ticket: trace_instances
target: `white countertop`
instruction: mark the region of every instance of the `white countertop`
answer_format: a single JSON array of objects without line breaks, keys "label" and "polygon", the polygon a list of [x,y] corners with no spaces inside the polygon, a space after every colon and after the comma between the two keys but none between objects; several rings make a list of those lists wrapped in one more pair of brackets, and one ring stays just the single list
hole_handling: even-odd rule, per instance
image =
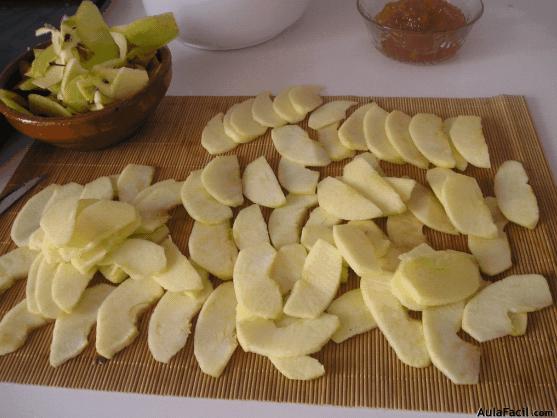
[{"label": "white countertop", "polygon": [[[314,0],[304,17],[280,36],[262,45],[242,50],[223,52],[212,52],[192,49],[175,40],[171,45],[174,65],[170,95],[252,95],[264,90],[276,91],[288,85],[298,83],[317,83],[326,86],[326,94],[350,94],[366,96],[409,96],[472,97],[504,94],[525,95],[552,170],[557,173],[557,28],[554,20],[557,15],[557,2],[553,0],[487,0],[484,17],[477,23],[456,59],[433,66],[418,66],[399,63],[385,58],[372,47],[367,32],[355,7],[355,0]],[[304,417],[427,416],[413,412],[317,407],[301,405],[165,397],[47,388],[0,383],[0,415],[12,417],[56,417],[60,416],[85,417],[155,417],[189,416],[272,417],[295,416]],[[140,1],[113,0],[106,15],[110,24],[123,23],[145,14]],[[18,161],[17,154],[10,165],[4,161],[21,147],[13,146],[0,149],[0,189]]]}]

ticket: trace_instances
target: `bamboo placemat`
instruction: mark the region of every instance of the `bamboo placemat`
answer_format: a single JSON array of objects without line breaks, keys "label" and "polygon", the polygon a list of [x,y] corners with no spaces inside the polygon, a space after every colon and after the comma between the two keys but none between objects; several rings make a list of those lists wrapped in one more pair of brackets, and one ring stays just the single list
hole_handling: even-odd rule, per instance
[{"label": "bamboo placemat", "polygon": [[[557,307],[553,307],[528,315],[528,330],[525,336],[502,338],[482,345],[480,385],[455,386],[432,366],[422,369],[407,367],[398,360],[379,330],[359,335],[340,345],[330,342],[316,357],[325,365],[326,375],[322,378],[307,382],[290,381],[282,377],[265,358],[237,349],[223,375],[218,380],[202,374],[193,355],[193,337],[189,338],[185,348],[167,365],[154,362],[146,346],[149,312],[140,321],[140,335],[133,344],[107,363],[99,360],[95,353],[93,340],[83,354],[56,369],[48,365],[52,324],[33,333],[23,348],[12,354],[0,357],[0,381],[78,388],[169,395],[411,409],[437,411],[474,412],[479,408],[508,407],[514,408],[553,409],[557,408]],[[506,159],[516,159],[523,162],[539,201],[541,220],[534,232],[509,224],[508,231],[515,266],[500,277],[516,273],[539,273],[548,277],[554,301],[556,297],[557,195],[552,176],[530,118],[524,98],[512,96],[481,99],[374,98],[385,110],[400,109],[409,114],[432,112],[444,118],[461,114],[476,114],[482,117],[493,166],[491,170],[468,168],[466,173],[477,177],[485,194],[493,196],[492,181],[496,169]],[[48,182],[87,182],[100,176],[118,173],[128,163],[156,165],[158,179],[172,178],[185,179],[190,171],[203,167],[211,158],[200,145],[200,135],[205,123],[216,113],[243,99],[239,97],[167,97],[132,140],[103,151],[85,153],[58,149],[38,143],[34,145],[12,179],[12,185],[44,173],[48,174]],[[275,170],[279,159],[268,134],[231,152],[238,154],[242,167],[263,153]],[[181,250],[187,252],[187,241],[192,224],[182,207],[175,211],[170,229]],[[11,223],[24,202],[20,202],[9,212],[0,217],[0,254],[10,249],[9,234]],[[448,247],[466,251],[465,236],[457,237],[426,231],[434,248]],[[24,296],[25,284],[24,279],[0,297],[0,317]],[[389,175],[408,175],[425,183],[425,172],[409,165],[382,164]],[[321,170],[322,175],[340,175],[344,162],[333,164]],[[353,276],[340,292],[359,286]],[[349,97],[363,104],[372,98]]]}]

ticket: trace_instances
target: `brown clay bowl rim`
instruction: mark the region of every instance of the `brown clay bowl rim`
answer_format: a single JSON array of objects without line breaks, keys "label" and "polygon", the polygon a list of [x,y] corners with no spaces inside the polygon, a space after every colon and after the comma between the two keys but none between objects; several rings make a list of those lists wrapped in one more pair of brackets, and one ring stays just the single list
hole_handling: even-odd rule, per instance
[{"label": "brown clay bowl rim", "polygon": [[[147,85],[141,90],[130,97],[125,99],[116,101],[100,110],[89,111],[85,113],[78,114],[67,117],[48,117],[33,115],[27,115],[7,107],[4,103],[0,101],[0,112],[8,119],[12,118],[28,124],[39,124],[44,126],[65,124],[65,125],[100,119],[107,116],[112,113],[118,108],[134,102],[138,96],[148,90],[156,83],[164,77],[172,62],[170,49],[167,46],[157,49],[157,54],[159,58],[159,64],[150,77]],[[31,54],[34,48],[48,46],[51,42],[43,42],[34,47],[30,47],[7,65],[0,74],[0,88],[8,88],[6,85],[15,72],[19,70],[19,63]],[[10,85],[9,89],[13,88]]]}]

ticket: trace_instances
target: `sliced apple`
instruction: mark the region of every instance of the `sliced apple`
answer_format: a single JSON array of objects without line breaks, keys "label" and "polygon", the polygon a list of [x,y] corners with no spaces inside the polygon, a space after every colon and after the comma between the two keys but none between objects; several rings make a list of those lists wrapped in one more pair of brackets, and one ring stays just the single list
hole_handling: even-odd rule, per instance
[{"label": "sliced apple", "polygon": [[305,226],[315,225],[332,226],[340,223],[341,221],[339,218],[329,213],[321,207],[318,207],[312,210],[306,223]]},{"label": "sliced apple", "polygon": [[364,152],[359,154],[355,155],[354,159],[362,159],[368,163],[374,170],[382,176],[386,176],[381,166],[380,165],[380,161],[370,152]]},{"label": "sliced apple", "polygon": [[542,309],[553,304],[551,293],[547,281],[543,276],[535,274],[527,274],[525,275],[512,275],[489,285],[476,294],[465,306],[462,324],[462,328],[476,340],[482,342],[505,336],[513,333],[513,323],[508,313],[522,313],[531,312]]},{"label": "sliced apple", "polygon": [[292,88],[288,87],[277,94],[273,102],[273,109],[280,117],[286,121],[291,124],[301,122],[305,117],[307,112],[298,112],[295,107],[294,107],[290,97],[290,92]]},{"label": "sliced apple", "polygon": [[317,131],[317,135],[318,141],[323,147],[332,161],[339,161],[344,159],[353,157],[355,155],[355,151],[344,146],[340,141],[338,134],[338,122],[333,124],[329,125],[322,128]]},{"label": "sliced apple", "polygon": [[237,143],[224,132],[223,119],[224,114],[221,112],[216,115],[210,120],[207,123],[202,132],[201,140],[201,144],[207,151],[211,155],[221,154],[229,151],[233,149],[237,146]]},{"label": "sliced apple", "polygon": [[396,149],[391,143],[386,132],[386,120],[389,113],[380,107],[376,103],[372,103],[365,115],[363,121],[363,128],[367,146],[372,153],[379,159],[391,162],[397,164],[403,164],[405,161]]},{"label": "sliced apple", "polygon": [[181,191],[183,182],[178,182],[173,179],[168,179],[156,183],[149,186],[137,194],[133,203],[143,218],[149,219],[161,216],[167,215],[168,211],[181,204]]},{"label": "sliced apple", "polygon": [[443,120],[434,114],[418,113],[411,120],[409,126],[409,131],[415,146],[422,154],[426,158],[432,163],[437,166],[447,168],[453,168],[456,163],[449,143],[449,139],[443,129]]},{"label": "sliced apple", "polygon": [[285,245],[296,243],[300,242],[300,231],[304,220],[307,214],[307,208],[299,205],[288,205],[274,209],[271,213],[268,224],[270,238],[274,247],[278,249]]},{"label": "sliced apple", "polygon": [[236,312],[237,300],[235,294],[233,283],[223,283],[216,288],[210,295],[204,304],[199,315],[194,336],[194,354],[199,365],[202,371],[210,376],[217,377],[221,375],[223,371],[235,350],[238,344],[236,337]]},{"label": "sliced apple", "polygon": [[62,312],[56,320],[54,327],[49,359],[51,367],[56,367],[62,364],[68,360],[80,354],[88,344],[88,337],[97,319],[98,310],[106,298],[115,288],[107,284],[100,284],[86,290],[78,304],[73,308],[71,312]]},{"label": "sliced apple", "polygon": [[478,237],[471,235],[467,236],[469,250],[475,257],[483,273],[492,276],[500,273],[512,267],[512,261],[511,250],[507,235],[504,231],[501,226],[498,226],[498,234],[496,238],[488,239]]},{"label": "sliced apple", "polygon": [[117,182],[117,191],[119,200],[125,202],[131,202],[136,198],[137,194],[149,186],[152,182],[155,170],[154,167],[144,165],[128,164],[123,170],[119,176]]},{"label": "sliced apple", "polygon": [[99,266],[99,271],[105,279],[113,283],[118,284],[122,282],[129,277],[125,271],[115,264],[110,264],[112,265]]},{"label": "sliced apple", "polygon": [[310,380],[318,378],[324,375],[325,370],[322,364],[317,360],[309,356],[298,356],[296,357],[271,357],[269,358],[274,367],[283,375],[290,380]]},{"label": "sliced apple", "polygon": [[25,298],[6,313],[0,322],[0,356],[14,352],[23,346],[29,335],[32,331],[47,324],[49,320],[41,315],[29,311],[26,299]]},{"label": "sliced apple", "polygon": [[457,117],[453,117],[444,120],[443,125],[443,129],[446,135],[449,139],[449,144],[451,148],[455,161],[455,166],[458,170],[462,171],[466,170],[468,165],[468,161],[464,158],[456,148],[450,136],[450,130],[453,124]]},{"label": "sliced apple", "polygon": [[57,267],[57,264],[47,262],[47,259],[43,259],[38,267],[35,288],[35,299],[38,311],[43,317],[51,319],[56,319],[61,311],[57,304],[53,301],[52,288],[53,282]]},{"label": "sliced apple", "polygon": [[189,252],[192,260],[210,273],[222,280],[228,280],[232,279],[234,265],[237,257],[238,251],[234,243],[232,236],[232,231],[228,222],[214,225],[207,225],[195,222],[189,238]]},{"label": "sliced apple", "polygon": [[297,281],[301,279],[303,268],[307,255],[307,251],[303,245],[296,243],[282,246],[277,252],[270,270],[270,276],[278,285],[280,290],[283,295],[289,292]]},{"label": "sliced apple", "polygon": [[323,240],[319,240],[314,244],[305,261],[302,273],[302,278],[295,283],[291,293],[284,306],[284,313],[290,316],[302,318],[317,318],[326,309],[333,299],[339,287],[342,267],[342,257],[338,250],[332,245]]},{"label": "sliced apple", "polygon": [[238,158],[235,154],[230,156],[222,156],[216,157],[207,164],[203,170],[201,179],[204,187],[211,196],[224,205],[235,207],[243,204],[244,199],[242,193],[242,183],[240,173],[240,168]]},{"label": "sliced apple", "polygon": [[384,233],[374,221],[370,220],[362,220],[360,221],[349,221],[348,224],[355,227],[363,231],[366,236],[371,242],[375,250],[376,257],[383,257],[388,251],[391,246],[391,243]]},{"label": "sliced apple", "polygon": [[489,239],[497,237],[498,229],[494,222],[489,209],[486,204],[480,188],[475,178],[455,173],[447,177],[442,186],[442,202],[445,208],[447,214],[452,223],[461,233]]},{"label": "sliced apple", "polygon": [[291,161],[307,166],[327,166],[331,161],[327,153],[320,143],[311,139],[305,130],[296,125],[287,125],[281,127],[272,129],[271,134],[273,143],[276,149],[281,156]]},{"label": "sliced apple", "polygon": [[400,360],[411,367],[427,367],[430,363],[430,358],[426,346],[421,322],[409,317],[407,311],[391,293],[390,284],[392,277],[392,273],[380,272],[370,276],[362,277],[360,284],[362,295],[365,303],[375,320],[378,327],[384,335]]},{"label": "sliced apple", "polygon": [[80,197],[80,199],[97,199],[112,200],[114,197],[114,191],[112,183],[108,176],[102,176],[84,185],[84,187]]},{"label": "sliced apple", "polygon": [[58,307],[64,312],[69,313],[74,309],[82,297],[83,293],[93,277],[96,271],[95,269],[83,274],[79,271],[70,263],[60,263],[56,269],[52,284],[52,298]]},{"label": "sliced apple", "polygon": [[281,185],[289,192],[299,194],[315,194],[316,189],[320,173],[306,168],[301,164],[289,160],[281,157],[278,168],[278,179]]},{"label": "sliced apple", "polygon": [[254,102],[253,98],[240,102],[231,112],[230,119],[230,123],[234,130],[240,134],[243,137],[249,138],[250,141],[266,133],[267,127],[258,123],[252,116],[252,106]]},{"label": "sliced apple", "polygon": [[38,255],[37,251],[32,250],[27,247],[18,247],[0,256],[0,294],[12,286],[15,282],[17,280],[27,277],[32,264]]},{"label": "sliced apple", "polygon": [[377,254],[372,242],[361,229],[354,225],[346,224],[341,225],[335,225],[333,228],[333,233],[335,244],[343,258],[357,275],[361,276],[375,273],[380,267]]},{"label": "sliced apple", "polygon": [[239,104],[234,104],[226,112],[223,117],[223,127],[225,134],[238,144],[243,143],[249,142],[252,138],[246,137],[242,135],[237,131],[234,128],[231,123],[231,117],[232,113]]},{"label": "sliced apple", "polygon": [[307,209],[317,206],[318,202],[317,194],[298,195],[298,194],[289,193],[286,197],[286,206],[293,207],[303,207]]},{"label": "sliced apple", "polygon": [[35,295],[36,291],[38,274],[38,270],[40,266],[44,259],[43,253],[38,253],[31,265],[29,269],[28,275],[26,283],[26,301],[27,307],[30,312],[34,314],[40,314]]},{"label": "sliced apple", "polygon": [[196,291],[203,289],[203,284],[200,276],[185,255],[182,254],[177,246],[173,242],[169,236],[161,245],[164,250],[166,261],[166,267],[161,271],[152,275],[153,279],[166,290],[174,292]]},{"label": "sliced apple", "polygon": [[410,116],[398,110],[394,110],[385,117],[385,132],[390,143],[399,155],[407,162],[419,168],[427,169],[429,165],[429,161],[424,157],[414,144],[409,131],[409,125],[411,120]]},{"label": "sliced apple", "polygon": [[389,216],[387,219],[386,227],[388,235],[393,244],[403,249],[411,249],[427,241],[426,237],[423,232],[423,224],[409,211],[399,215]]},{"label": "sliced apple", "polygon": [[128,239],[119,246],[110,252],[103,264],[116,264],[134,279],[142,279],[163,271],[168,266],[164,247],[147,240],[139,239]]},{"label": "sliced apple", "polygon": [[233,217],[231,208],[221,203],[212,197],[206,190],[201,179],[203,170],[196,170],[191,172],[183,184],[181,190],[181,197],[182,203],[190,216],[196,221],[208,224],[215,224],[223,222]]},{"label": "sliced apple", "polygon": [[400,196],[380,174],[369,164],[361,158],[356,158],[344,166],[342,179],[347,184],[351,186],[366,198],[371,201],[386,215],[403,213],[407,208]]},{"label": "sliced apple", "polygon": [[292,319],[283,324],[277,325],[274,321],[256,317],[240,321],[236,323],[238,339],[243,349],[248,352],[253,352],[264,356],[281,358],[303,356],[319,351],[328,341],[339,326],[339,321],[336,316],[328,314],[323,314],[313,319]]},{"label": "sliced apple", "polygon": [[372,107],[373,103],[364,105],[356,109],[342,124],[338,130],[338,136],[342,145],[349,149],[354,150],[367,151],[368,147],[366,143],[366,138],[364,132],[364,117],[369,109]]},{"label": "sliced apple", "polygon": [[262,92],[256,96],[252,105],[252,115],[253,119],[261,125],[272,128],[279,127],[284,125],[288,122],[281,117],[275,110],[269,92]]},{"label": "sliced apple", "polygon": [[302,229],[300,241],[303,246],[309,251],[317,241],[321,239],[327,242],[332,245],[336,245],[335,244],[332,227],[324,225],[305,225]]},{"label": "sliced apple", "polygon": [[362,293],[360,289],[354,289],[345,293],[333,301],[327,310],[327,312],[338,317],[340,322],[340,326],[332,336],[332,340],[338,344],[354,336],[368,331],[375,328],[377,325],[370,311],[365,304],[363,298]]},{"label": "sliced apple", "polygon": [[517,161],[510,160],[503,163],[497,171],[494,181],[494,189],[498,205],[501,211],[508,220],[524,227],[531,229],[535,228],[539,220],[539,210],[537,200],[532,188],[528,183],[528,176],[522,164]]},{"label": "sliced apple", "polygon": [[314,130],[318,130],[324,128],[329,125],[335,124],[346,118],[346,111],[351,107],[357,104],[357,102],[345,100],[336,100],[324,104],[315,110],[310,116],[308,120],[308,126]]},{"label": "sliced apple", "polygon": [[499,208],[496,197],[491,196],[485,197],[485,202],[489,209],[491,213],[493,219],[496,225],[500,228],[504,228],[508,222],[508,220],[503,214]]},{"label": "sliced apple", "polygon": [[234,269],[233,280],[234,284],[234,288],[238,303],[254,315],[269,319],[276,319],[282,312],[282,296],[278,285],[274,280],[270,278],[270,271],[277,251],[269,244],[261,244],[256,247],[250,247],[240,251]]},{"label": "sliced apple", "polygon": [[399,195],[404,203],[411,199],[412,192],[417,182],[413,179],[404,177],[405,178],[391,177],[383,177],[389,184]]},{"label": "sliced apple", "polygon": [[279,183],[273,171],[263,155],[247,165],[244,171],[242,180],[244,195],[253,202],[262,206],[276,208],[284,205],[286,200]]},{"label": "sliced apple", "polygon": [[288,95],[291,103],[297,113],[305,115],[320,106],[324,102],[320,94],[322,87],[314,85],[302,85],[293,87],[289,90]]},{"label": "sliced apple", "polygon": [[455,384],[477,384],[479,380],[480,366],[480,351],[479,347],[464,341],[457,334],[461,327],[464,308],[464,302],[459,302],[454,304],[427,309],[422,312],[422,320],[426,346],[430,355],[432,363]]},{"label": "sliced apple", "polygon": [[478,116],[458,116],[451,125],[450,130],[450,137],[453,144],[461,156],[465,158],[468,162],[477,167],[486,168],[490,168],[491,166],[488,148],[482,129],[481,118]]},{"label": "sliced apple", "polygon": [[269,243],[270,241],[266,223],[264,219],[260,207],[256,204],[241,209],[234,220],[232,231],[235,243],[239,250],[264,243]]},{"label": "sliced apple", "polygon": [[379,217],[383,215],[382,210],[352,187],[333,177],[327,177],[318,183],[317,193],[319,204],[324,210],[341,219],[350,220],[361,220]]},{"label": "sliced apple", "polygon": [[430,190],[418,183],[414,187],[410,200],[406,202],[407,207],[418,220],[432,229],[449,234],[458,235],[457,231],[449,219],[442,205]]}]

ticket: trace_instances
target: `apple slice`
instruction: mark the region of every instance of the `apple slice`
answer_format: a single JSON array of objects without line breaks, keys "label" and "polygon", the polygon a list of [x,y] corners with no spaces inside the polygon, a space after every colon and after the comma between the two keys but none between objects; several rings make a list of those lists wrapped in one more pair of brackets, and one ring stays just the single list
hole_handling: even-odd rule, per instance
[{"label": "apple slice", "polygon": [[362,230],[354,225],[344,224],[333,226],[333,233],[335,244],[343,258],[359,277],[375,273],[380,267],[377,254],[372,242]]},{"label": "apple slice", "polygon": [[187,258],[172,241],[169,236],[161,245],[164,250],[166,261],[166,267],[161,271],[152,276],[155,281],[166,290],[174,292],[199,291],[203,288],[202,279],[196,270]]},{"label": "apple slice", "polygon": [[373,203],[352,187],[333,177],[327,177],[318,183],[317,192],[319,205],[325,210],[338,218],[348,220],[364,220],[379,217],[383,215],[382,211]]},{"label": "apple slice", "polygon": [[391,243],[379,226],[372,220],[360,220],[356,221],[349,221],[348,224],[358,228],[363,231],[366,236],[372,243],[375,250],[375,254],[379,257],[383,257],[388,251],[391,246]]},{"label": "apple slice", "polygon": [[26,285],[26,299],[27,307],[30,313],[36,314],[40,314],[35,295],[36,291],[38,274],[38,270],[41,264],[45,257],[39,252],[34,260],[31,265],[29,269]]},{"label": "apple slice", "polygon": [[294,357],[270,357],[268,358],[278,371],[287,378],[291,380],[302,380],[302,381],[315,379],[324,375],[325,370],[322,364],[317,360],[309,356],[298,356]]},{"label": "apple slice", "polygon": [[12,286],[15,282],[17,280],[27,277],[31,266],[38,254],[37,251],[32,250],[27,247],[19,247],[21,248],[16,248],[0,256],[0,294]]},{"label": "apple slice", "polygon": [[386,338],[400,360],[411,367],[427,367],[430,363],[430,358],[426,346],[421,322],[409,317],[406,310],[392,294],[390,288],[390,284],[393,274],[385,272],[379,272],[371,276],[362,277],[360,284],[362,295],[365,303],[375,320],[378,327]]},{"label": "apple slice", "polygon": [[414,165],[419,168],[427,169],[429,165],[429,162],[416,147],[410,135],[409,126],[411,120],[410,116],[398,110],[395,110],[388,114],[385,120],[385,132],[390,143],[396,151],[407,162]]},{"label": "apple slice", "polygon": [[400,276],[400,285],[408,292],[408,296],[419,304],[426,306],[435,306],[449,304],[463,300],[474,294],[479,289],[481,278],[479,269],[471,254],[447,250],[410,258],[402,261],[397,271]]},{"label": "apple slice", "polygon": [[23,346],[29,334],[34,330],[47,324],[49,320],[38,314],[30,312],[27,308],[27,301],[24,299],[6,313],[0,322],[0,356],[14,352]]},{"label": "apple slice", "polygon": [[289,90],[288,95],[293,107],[298,114],[304,114],[304,116],[318,107],[324,102],[320,94],[322,87],[313,85],[302,85],[293,87]]},{"label": "apple slice", "polygon": [[318,208],[313,209],[310,214],[305,226],[315,225],[332,226],[340,223],[341,221],[339,218],[329,213],[321,207],[316,207]]},{"label": "apple slice", "polygon": [[409,131],[415,146],[422,154],[426,158],[432,163],[437,166],[447,168],[453,168],[455,165],[455,160],[449,143],[449,139],[443,130],[443,120],[434,114],[418,113],[411,120],[409,126]]},{"label": "apple slice", "polygon": [[371,165],[361,158],[356,158],[344,166],[342,179],[347,184],[351,186],[366,198],[372,202],[386,215],[403,213],[406,209],[406,206],[399,195],[390,185]]},{"label": "apple slice", "polygon": [[57,267],[58,264],[50,263],[45,259],[43,258],[37,270],[35,288],[35,299],[38,311],[43,317],[51,319],[56,319],[61,311],[57,304],[53,301],[52,288],[53,282]]},{"label": "apple slice", "polygon": [[492,276],[500,273],[512,267],[512,261],[511,250],[507,235],[501,226],[498,226],[498,234],[496,238],[488,239],[478,237],[471,235],[467,236],[468,243],[468,247],[477,260],[481,270],[485,274]]},{"label": "apple slice", "polygon": [[303,207],[307,209],[317,206],[318,202],[317,194],[298,195],[298,194],[289,193],[286,197],[286,206],[292,207],[296,206],[297,207]]},{"label": "apple slice", "polygon": [[256,247],[250,247],[239,252],[234,268],[233,280],[235,293],[238,303],[254,315],[264,318],[271,319],[277,318],[282,312],[282,296],[278,285],[270,276],[271,267],[276,255],[276,250],[269,244],[262,244]]},{"label": "apple slice", "polygon": [[482,129],[481,118],[478,116],[458,116],[451,125],[450,130],[450,137],[454,146],[458,151],[468,162],[477,167],[486,168],[491,168],[488,147]]},{"label": "apple slice", "polygon": [[255,97],[251,110],[253,119],[261,125],[273,128],[282,126],[287,123],[285,119],[281,118],[274,108],[269,92],[262,92]]},{"label": "apple slice", "polygon": [[112,183],[108,176],[104,176],[96,179],[84,185],[84,187],[80,196],[80,199],[84,199],[111,200],[114,198],[114,191]]},{"label": "apple slice", "polygon": [[318,130],[317,133],[318,141],[323,147],[332,161],[339,161],[344,159],[353,157],[355,155],[355,151],[344,146],[340,141],[338,134],[338,123],[334,123]]},{"label": "apple slice", "polygon": [[55,246],[63,246],[69,243],[73,235],[76,223],[76,219],[80,205],[80,195],[58,200],[51,205],[43,214],[40,221],[40,225],[45,233],[45,237]]},{"label": "apple slice", "polygon": [[364,152],[354,156],[354,159],[362,159],[368,163],[374,170],[382,176],[386,176],[383,170],[380,165],[380,161],[370,152]]},{"label": "apple slice", "polygon": [[457,334],[461,327],[464,308],[464,302],[459,302],[454,304],[427,309],[422,312],[422,318],[425,342],[433,364],[455,384],[475,384],[479,383],[480,363],[480,351],[479,347],[464,341]]},{"label": "apple slice", "polygon": [[426,175],[426,179],[429,185],[437,198],[444,206],[443,197],[443,186],[448,177],[456,173],[449,169],[440,167],[436,167],[431,169],[427,170]]},{"label": "apple slice", "polygon": [[267,127],[258,123],[252,116],[252,108],[254,101],[253,97],[240,103],[231,111],[230,119],[230,123],[233,129],[243,137],[254,139],[266,133]]},{"label": "apple slice", "polygon": [[105,279],[113,283],[118,284],[122,282],[129,277],[119,266],[112,264],[111,265],[99,266],[99,271]]},{"label": "apple slice", "polygon": [[414,187],[410,200],[406,202],[407,207],[418,220],[427,226],[435,230],[449,234],[458,235],[457,231],[449,219],[443,207],[439,201],[429,189],[418,183]]},{"label": "apple slice", "polygon": [[368,331],[377,327],[377,325],[373,317],[364,302],[361,289],[354,289],[345,293],[333,301],[326,312],[338,317],[340,322],[340,326],[332,336],[332,340],[338,344],[354,336]]},{"label": "apple slice", "polygon": [[207,123],[202,132],[201,141],[201,145],[206,149],[208,153],[213,155],[227,152],[233,149],[237,146],[237,143],[224,132],[223,119],[224,114],[221,112],[216,115],[210,120]]},{"label": "apple slice", "polygon": [[450,130],[453,124],[457,117],[453,117],[443,120],[443,129],[446,135],[449,139],[449,144],[451,148],[455,161],[455,166],[458,170],[462,171],[466,170],[468,165],[468,161],[464,158],[456,148],[450,136]]},{"label": "apple slice", "polygon": [[208,193],[203,185],[201,178],[203,170],[196,170],[191,172],[183,184],[181,190],[181,199],[185,209],[192,218],[199,222],[210,224],[215,224],[220,223],[232,218],[233,214],[231,208],[219,202]]},{"label": "apple slice", "polygon": [[237,300],[235,295],[233,283],[223,283],[216,288],[210,295],[204,304],[199,315],[196,326],[194,337],[194,354],[199,365],[202,371],[207,374],[214,377],[219,377],[223,371],[235,350],[238,344],[236,337],[236,312]]},{"label": "apple slice", "polygon": [[319,240],[311,249],[305,261],[302,274],[302,278],[295,283],[291,293],[284,306],[284,313],[290,316],[301,318],[317,318],[326,309],[333,299],[339,287],[342,267],[342,257],[336,248],[323,240]]},{"label": "apple slice", "polygon": [[235,243],[237,247],[241,250],[252,246],[256,246],[263,243],[269,243],[270,241],[266,223],[264,219],[260,207],[256,204],[244,208],[239,211],[234,221],[232,230]]},{"label": "apple slice", "polygon": [[28,200],[18,213],[12,225],[11,232],[11,238],[19,247],[26,246],[32,233],[36,231],[40,226],[40,220],[46,206],[54,193],[60,186],[53,184],[51,184],[34,195]]},{"label": "apple slice", "polygon": [[335,315],[323,314],[313,319],[291,319],[283,324],[277,324],[271,320],[255,317],[238,321],[236,325],[238,340],[243,349],[248,352],[253,352],[264,356],[282,358],[304,356],[319,351],[328,341],[339,326],[339,320]]},{"label": "apple slice", "polygon": [[222,280],[228,280],[232,279],[234,266],[237,257],[238,251],[232,238],[232,232],[228,222],[214,225],[206,225],[195,221],[189,239],[189,252],[192,260],[210,273]]},{"label": "apple slice", "polygon": [[99,284],[86,290],[78,304],[73,308],[71,312],[64,312],[60,314],[55,323],[53,333],[49,359],[51,367],[56,367],[81,353],[89,343],[88,337],[97,319],[97,314],[101,305],[107,297],[115,288],[106,284]]},{"label": "apple slice", "polygon": [[413,179],[404,177],[405,178],[393,177],[383,177],[389,184],[399,195],[404,203],[411,199],[412,192],[417,182]]},{"label": "apple slice", "polygon": [[304,264],[307,256],[307,252],[303,245],[296,243],[282,246],[277,252],[270,270],[270,277],[278,284],[281,294],[285,294],[289,292],[297,281],[301,278]]},{"label": "apple slice", "polygon": [[213,159],[207,164],[203,170],[201,178],[203,185],[209,194],[213,196],[216,200],[225,205],[234,207],[242,205],[244,201],[242,193],[242,183],[240,173],[240,168],[238,158],[235,154],[228,156],[218,156]]},{"label": "apple slice", "polygon": [[[543,276],[535,274],[527,274],[525,275],[512,275],[489,285],[476,294],[465,306],[462,324],[462,328],[475,339],[481,343],[513,333],[513,322],[508,314],[524,313],[539,310],[552,305],[552,296],[547,281]],[[489,317],[489,321],[484,320]]]},{"label": "apple slice", "polygon": [[128,239],[111,251],[102,264],[116,264],[134,279],[138,279],[149,278],[155,274],[163,271],[168,265],[164,248],[150,241],[135,238],[133,239]]},{"label": "apple slice", "polygon": [[342,100],[336,100],[324,104],[314,111],[310,116],[308,120],[308,126],[313,129],[318,130],[337,123],[346,118],[346,111],[351,107],[358,103],[354,101]]},{"label": "apple slice", "polygon": [[394,270],[394,274],[391,283],[391,291],[393,295],[397,298],[401,305],[410,310],[418,312],[427,309],[427,306],[423,305],[419,303],[411,296],[409,291],[406,288],[400,271],[398,268]]},{"label": "apple slice", "polygon": [[325,241],[334,246],[335,244],[332,227],[324,225],[306,225],[302,229],[300,241],[303,246],[309,251],[317,241],[321,239]]},{"label": "apple slice", "polygon": [[279,183],[273,171],[263,155],[247,165],[244,171],[242,180],[244,195],[253,202],[262,206],[276,208],[284,205],[286,200]]},{"label": "apple slice", "polygon": [[278,179],[281,185],[289,192],[299,194],[315,194],[316,189],[320,173],[306,168],[301,164],[289,160],[281,157],[278,168]]},{"label": "apple slice", "polygon": [[342,145],[348,149],[355,150],[367,151],[368,147],[366,143],[366,138],[364,132],[364,117],[369,109],[372,107],[373,103],[364,105],[356,109],[342,124],[338,130],[338,136]]},{"label": "apple slice", "polygon": [[138,334],[137,323],[139,317],[147,308],[158,300],[164,293],[163,289],[152,279],[135,280],[127,279],[109,294],[98,309],[96,335],[96,351],[105,358],[111,359],[117,353],[132,343]]},{"label": "apple slice", "polygon": [[296,243],[300,242],[300,231],[304,220],[307,214],[307,208],[299,205],[288,205],[274,209],[271,213],[268,225],[270,238],[274,247],[278,249],[285,245]]},{"label": "apple slice", "polygon": [[388,217],[386,225],[387,233],[394,245],[402,249],[411,249],[427,241],[426,237],[423,232],[423,224],[409,211],[405,212],[405,213]]},{"label": "apple slice", "polygon": [[52,283],[52,299],[62,311],[67,313],[72,312],[80,300],[86,288],[95,274],[96,268],[85,274],[80,273],[71,263],[60,263],[56,268]]},{"label": "apple slice", "polygon": [[489,209],[486,204],[480,188],[475,178],[455,173],[447,177],[443,184],[441,193],[442,197],[441,201],[445,208],[447,214],[452,223],[461,233],[489,239],[497,237],[498,232],[497,227],[494,222]]},{"label": "apple slice", "polygon": [[311,139],[306,132],[300,127],[296,125],[287,125],[282,127],[272,129],[271,134],[273,143],[276,149],[281,156],[291,161],[307,166],[327,166],[331,161],[327,153],[320,143]]},{"label": "apple slice", "polygon": [[167,214],[167,212],[181,203],[181,191],[183,182],[178,182],[173,179],[168,179],[156,183],[149,186],[137,194],[133,202],[133,203],[143,218],[148,219]]},{"label": "apple slice", "polygon": [[112,30],[124,34],[129,43],[138,47],[144,53],[155,51],[165,45],[178,36],[179,30],[175,19],[173,13],[165,13],[153,16],[147,16],[136,20],[124,26],[113,27]]},{"label": "apple slice", "polygon": [[372,103],[365,115],[363,121],[363,128],[367,146],[372,153],[379,159],[391,162],[397,164],[403,164],[405,161],[389,140],[386,131],[386,120],[389,113],[380,107],[376,103]]},{"label": "apple slice", "polygon": [[223,127],[225,134],[238,144],[242,143],[246,143],[253,139],[242,135],[237,131],[234,128],[231,123],[231,117],[232,113],[238,105],[237,103],[231,106],[223,116]]},{"label": "apple slice", "polygon": [[507,224],[508,220],[503,214],[499,208],[496,197],[491,196],[485,197],[485,202],[489,209],[491,213],[493,219],[496,225],[500,228],[504,228]]},{"label": "apple slice", "polygon": [[297,123],[303,120],[306,116],[306,112],[298,112],[295,107],[294,107],[290,97],[290,92],[292,88],[288,87],[277,94],[273,102],[273,108],[275,112],[279,115],[279,117],[291,124]]},{"label": "apple slice", "polygon": [[508,220],[529,229],[534,229],[539,220],[539,210],[537,200],[532,188],[528,183],[528,176],[522,164],[517,161],[510,160],[503,163],[499,168],[495,176],[494,183],[494,189],[498,205],[501,211]]},{"label": "apple slice", "polygon": [[117,182],[117,191],[119,200],[125,202],[131,202],[136,198],[137,194],[149,186],[152,182],[155,170],[154,167],[144,165],[128,164],[123,170],[119,176]]}]

